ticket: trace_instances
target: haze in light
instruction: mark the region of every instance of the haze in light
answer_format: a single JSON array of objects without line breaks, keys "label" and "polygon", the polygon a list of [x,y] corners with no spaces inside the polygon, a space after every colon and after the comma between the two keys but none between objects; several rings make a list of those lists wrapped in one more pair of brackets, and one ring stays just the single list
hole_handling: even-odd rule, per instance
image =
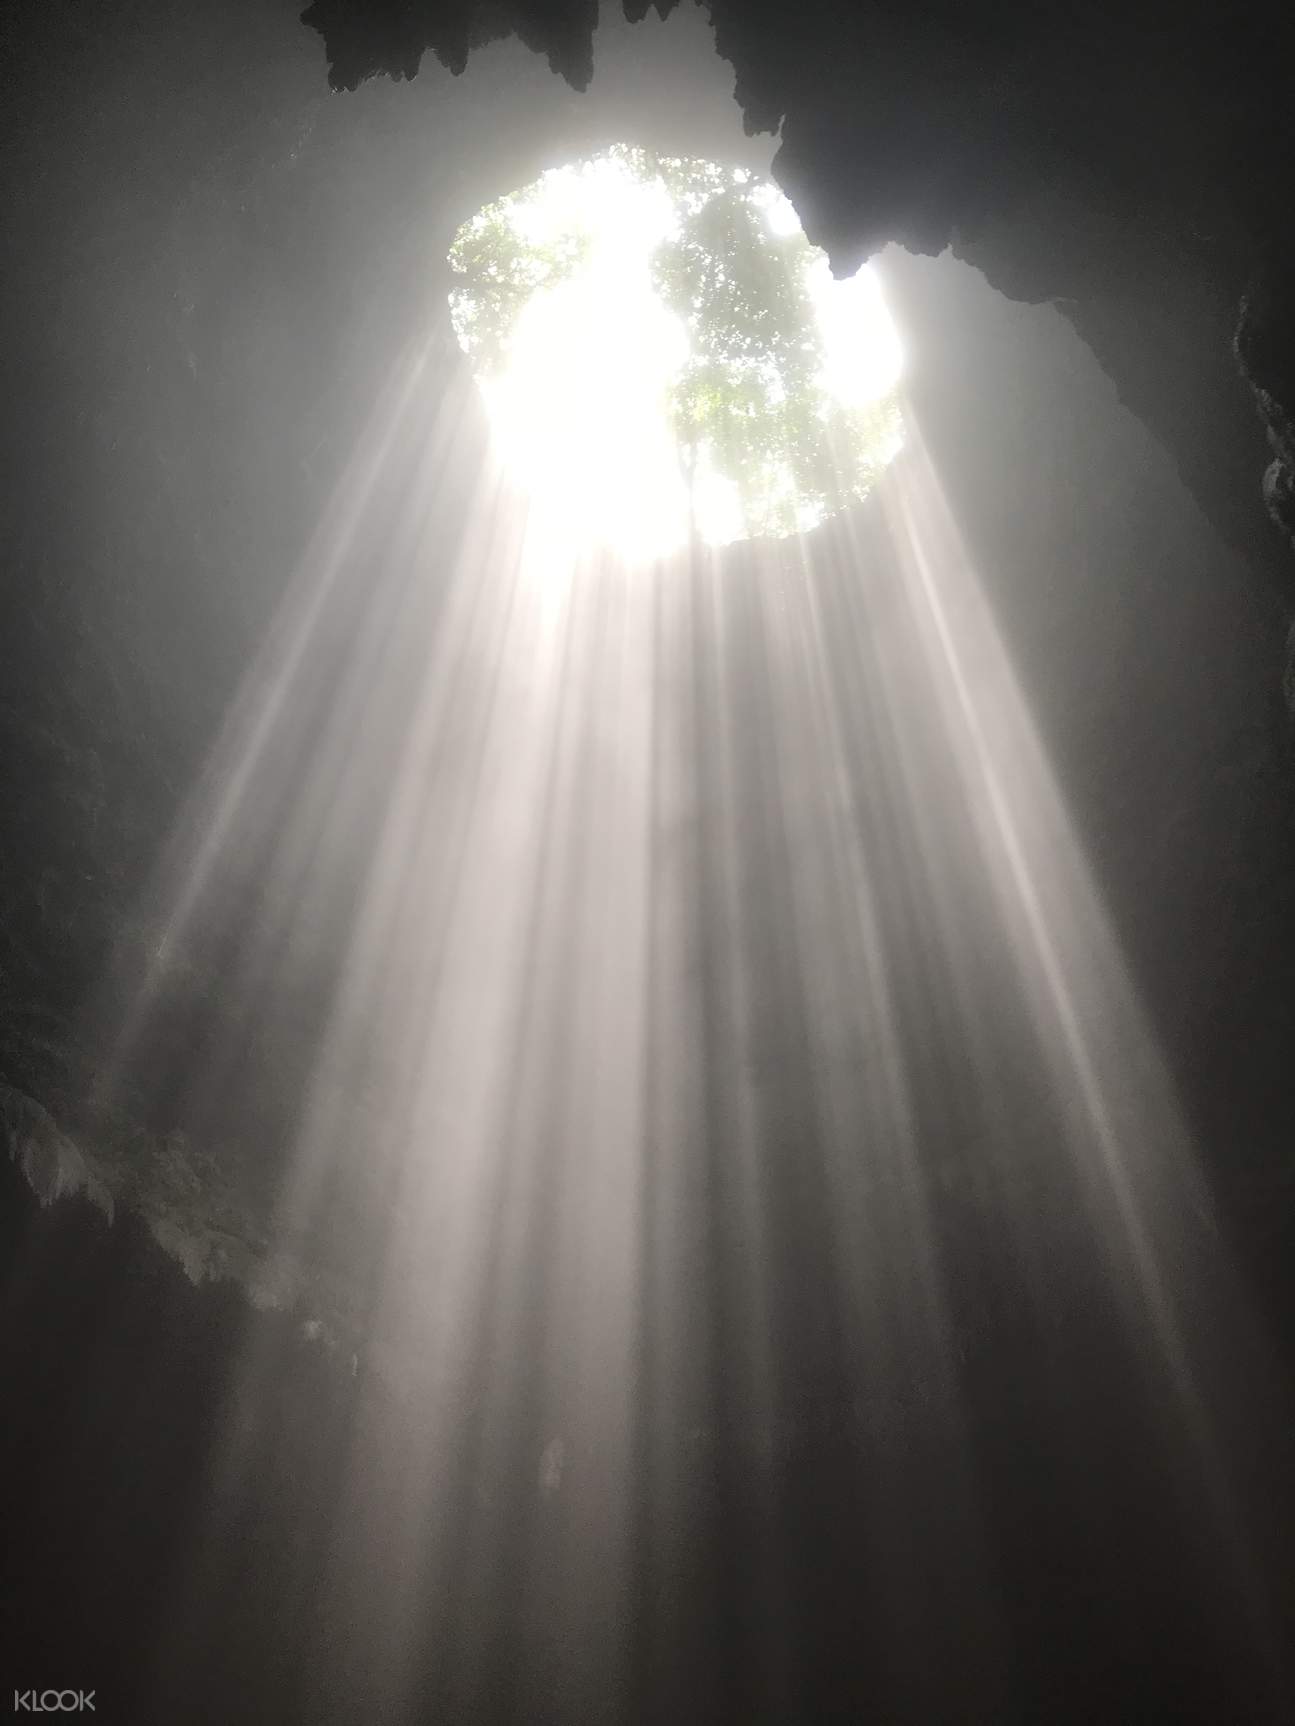
[{"label": "haze in light", "polygon": [[[753,536],[752,506],[703,441],[688,474],[671,409],[671,391],[691,356],[686,322],[665,303],[653,279],[653,254],[679,234],[681,203],[662,180],[636,174],[623,155],[613,153],[546,173],[537,185],[498,205],[523,257],[551,257],[573,233],[580,235],[581,256],[554,281],[536,266],[537,286],[517,312],[497,366],[482,366],[463,312],[464,295],[451,296],[460,343],[475,360],[496,443],[512,481],[528,496],[536,526],[572,552],[602,546],[631,564],[658,557],[696,537],[714,546]],[[848,281],[834,281],[825,256],[806,247],[795,261],[802,268],[822,363],[817,381],[824,419],[834,403],[848,411],[878,409],[891,401],[902,363],[901,344],[874,272],[866,267]],[[763,504],[775,503],[796,531],[808,531],[832,512],[820,498],[801,496],[789,464],[774,465],[762,483]],[[728,186],[745,186],[775,239],[803,236],[794,208],[774,185],[754,181],[744,170],[712,170]],[[883,467],[897,451],[901,437],[897,409],[878,418],[869,466]],[[779,390],[774,371],[755,360],[764,386]]]},{"label": "haze in light", "polygon": [[[709,561],[645,582],[618,563],[533,569],[531,524],[476,447],[462,374],[429,388],[430,331],[393,369],[163,868],[161,936],[141,998],[114,1019],[113,1095],[184,1094],[225,1147],[225,1099],[262,1040],[275,1062],[314,1021],[322,922],[341,914],[340,956],[267,1239],[243,1262],[255,1298],[290,1304],[364,1368],[326,1411],[345,1424],[317,1523],[294,1529],[316,1612],[301,1648],[318,1696],[363,1692],[362,1718],[409,1718],[432,1658],[457,1720],[498,1715],[497,1674],[574,1720],[676,1645],[691,1567],[706,1576],[728,1481],[741,1489],[745,1624],[799,1571],[791,1433],[820,1366],[841,1389],[805,1459],[848,1441],[878,1474],[877,1545],[860,1553],[893,1625],[920,1628],[945,1659],[999,1644],[999,1575],[976,1443],[986,1334],[1000,1306],[959,1271],[1003,1265],[1011,1334],[1037,1336],[1059,1455],[1073,1448],[1064,1378],[1071,1318],[1092,1288],[1128,1331],[1120,1395],[1164,1436],[1165,1471],[1223,1532],[1198,1537],[1225,1589],[1245,1587],[1245,1546],[1232,1540],[1232,1457],[1215,1442],[1213,1378],[1226,1334],[1211,1223],[1173,1091],[967,545],[915,422],[871,529],[746,559],[751,580],[727,581]],[[302,1452],[272,1396],[303,1381],[287,1324],[250,1331],[209,1468],[208,1526],[223,1530],[243,1483],[285,1477]],[[654,342],[630,344],[593,295],[598,270],[632,279],[647,241],[622,210],[622,240],[588,252],[583,305],[623,394],[654,400]],[[170,1609],[181,1650],[230,1584],[198,1537]],[[173,1035],[198,972],[188,954],[226,955],[218,1036]],[[536,427],[583,427],[572,380],[554,363]],[[585,521],[622,526],[593,484],[620,485],[615,456],[591,446]],[[237,1241],[204,1221],[189,1274],[227,1275]],[[950,1529],[936,1556],[907,1563],[911,1526]],[[619,394],[589,366],[579,375],[586,405]],[[775,1717],[805,1718],[790,1678]],[[769,1637],[775,1678],[800,1654]],[[652,313],[666,355],[679,335]]]}]

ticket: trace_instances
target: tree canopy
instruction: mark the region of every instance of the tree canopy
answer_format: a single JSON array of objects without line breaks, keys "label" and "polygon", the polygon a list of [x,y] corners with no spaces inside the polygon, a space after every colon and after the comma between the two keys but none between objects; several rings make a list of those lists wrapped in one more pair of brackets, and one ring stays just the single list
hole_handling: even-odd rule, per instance
[{"label": "tree canopy", "polygon": [[533,297],[572,278],[588,258],[596,235],[577,197],[562,198],[547,223],[536,220],[557,180],[609,162],[633,185],[663,188],[670,204],[671,222],[650,253],[649,268],[654,293],[687,331],[687,358],[663,386],[664,406],[675,435],[681,472],[690,486],[703,466],[734,487],[747,536],[779,536],[807,529],[867,493],[901,441],[900,413],[893,392],[859,406],[833,394],[811,272],[822,257],[808,242],[780,193],[745,170],[618,145],[591,162],[553,171],[520,191],[489,205],[459,230],[449,257],[459,281],[450,298],[454,323],[461,344],[484,376],[497,376],[505,369],[517,320]]}]

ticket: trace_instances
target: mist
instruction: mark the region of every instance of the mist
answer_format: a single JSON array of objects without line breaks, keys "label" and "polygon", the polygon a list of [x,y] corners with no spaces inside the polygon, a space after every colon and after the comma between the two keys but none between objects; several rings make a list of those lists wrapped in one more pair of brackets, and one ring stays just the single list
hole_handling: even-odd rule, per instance
[{"label": "mist", "polygon": [[[913,93],[913,154],[852,91],[865,36],[725,8],[601,9],[585,64],[582,11],[457,14],[229,0],[183,16],[145,4],[17,7],[5,35],[0,915],[0,1502],[0,1669],[14,1705],[130,1721],[1277,1721],[1290,1713],[1292,1475],[1295,766],[1282,673],[1290,602],[1287,275],[1245,149],[1285,160],[1260,88],[1251,122],[1225,74],[1193,121],[1120,70],[1095,87],[1104,138],[1088,159],[1074,113],[1049,110],[1041,38],[995,34],[881,23],[874,76]],[[896,435],[864,483],[826,485],[813,515],[764,510],[762,533],[608,544],[581,529],[631,509],[631,462],[589,481],[558,454],[559,505],[518,483],[453,313],[455,238],[481,209],[615,145],[775,182],[842,281],[866,261],[897,337]],[[1153,121],[1163,152],[1116,193],[1103,165]],[[1175,92],[1206,86],[1192,38],[1164,74]],[[1011,87],[1003,140],[973,93]]]}]

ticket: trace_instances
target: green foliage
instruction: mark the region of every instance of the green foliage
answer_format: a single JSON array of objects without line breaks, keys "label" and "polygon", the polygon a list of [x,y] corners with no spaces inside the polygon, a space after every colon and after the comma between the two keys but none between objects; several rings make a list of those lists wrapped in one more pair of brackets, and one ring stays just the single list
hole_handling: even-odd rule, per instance
[{"label": "green foliage", "polygon": [[783,535],[810,525],[870,490],[899,429],[893,402],[864,411],[844,408],[827,395],[821,383],[825,360],[807,276],[815,255],[802,233],[775,234],[758,199],[759,189],[743,170],[722,171],[711,164],[659,160],[654,164],[673,194],[680,214],[678,233],[659,248],[654,259],[655,285],[664,302],[682,318],[690,336],[690,357],[672,390],[672,410],[685,468],[691,474],[704,447],[718,472],[736,484],[749,533]]},{"label": "green foliage", "polygon": [[505,362],[507,345],[520,313],[536,294],[568,278],[587,256],[591,237],[586,228],[574,224],[544,244],[527,238],[519,220],[535,203],[544,184],[543,179],[523,191],[489,205],[460,229],[448,257],[454,271],[466,279],[450,296],[453,325],[461,343],[486,375],[495,374]]},{"label": "green foliage", "polygon": [[[768,191],[746,171],[700,160],[669,157],[629,146],[615,146],[605,154],[640,185],[663,184],[674,208],[675,226],[650,260],[654,290],[689,333],[689,357],[670,387],[668,404],[677,439],[681,472],[691,487],[702,464],[735,486],[749,535],[785,535],[812,525],[868,492],[899,440],[899,412],[893,398],[861,410],[844,407],[824,387],[825,356],[808,275],[817,255],[800,231],[779,235],[768,220]],[[451,297],[455,327],[464,348],[487,376],[501,369],[518,316],[533,295],[568,278],[588,255],[594,237],[575,217],[542,244],[525,237],[549,176],[487,208],[460,230],[449,259],[463,281]]]}]

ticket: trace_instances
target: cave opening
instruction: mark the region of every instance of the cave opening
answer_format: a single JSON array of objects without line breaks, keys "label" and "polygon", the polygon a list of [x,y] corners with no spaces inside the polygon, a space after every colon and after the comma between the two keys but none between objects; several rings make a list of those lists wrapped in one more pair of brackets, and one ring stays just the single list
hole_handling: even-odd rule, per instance
[{"label": "cave opening", "polygon": [[823,254],[810,247],[786,195],[748,170],[621,145],[558,169],[482,210],[460,228],[448,257],[457,279],[451,297],[455,334],[477,373],[507,466],[558,536],[611,548],[630,562],[665,554],[693,538],[712,546],[805,532],[866,494],[903,439],[896,390],[901,360],[898,336],[871,267],[837,282]]}]

